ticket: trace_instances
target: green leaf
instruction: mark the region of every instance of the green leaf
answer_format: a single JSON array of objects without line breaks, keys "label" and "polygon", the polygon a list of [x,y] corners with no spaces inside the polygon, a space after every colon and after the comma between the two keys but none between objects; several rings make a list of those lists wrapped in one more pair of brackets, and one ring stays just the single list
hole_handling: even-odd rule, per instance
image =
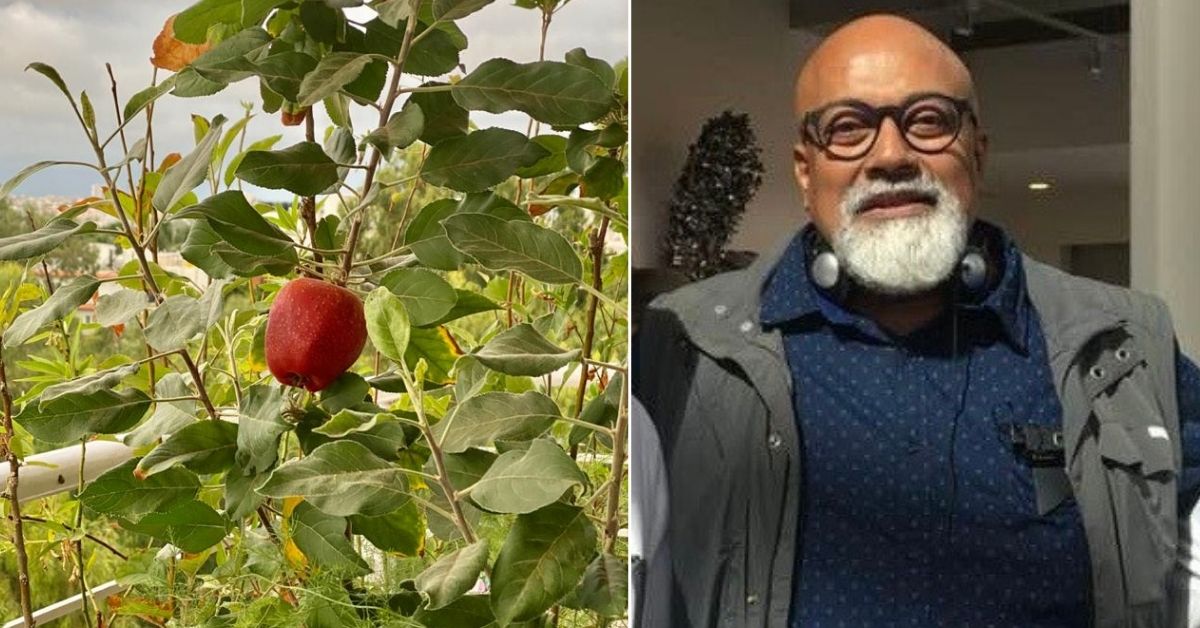
[{"label": "green leaf", "polygon": [[531,222],[530,215],[507,199],[492,192],[477,192],[467,194],[460,200],[457,213],[480,213],[489,215],[506,221],[519,220],[526,222]]},{"label": "green leaf", "polygon": [[[323,149],[330,159],[339,164],[353,164],[357,158],[357,148],[352,131],[345,128],[337,127],[326,138]],[[335,194],[350,171],[350,167],[337,167],[338,180],[328,188],[320,193],[324,194]],[[322,221],[329,219],[337,220],[337,216],[326,216]],[[324,248],[339,248],[334,246],[324,247],[324,245],[317,244]],[[318,235],[320,235],[320,227],[318,227]]]},{"label": "green leaf", "polygon": [[81,502],[90,509],[100,513],[134,520],[146,514],[162,510],[164,506],[178,500],[189,500],[195,497],[201,484],[196,475],[181,468],[172,469],[144,479],[134,476],[139,459],[132,459],[104,473],[87,485],[79,496]]},{"label": "green leaf", "polygon": [[201,183],[208,174],[213,152],[220,138],[222,128],[225,120],[223,116],[217,116],[204,137],[194,150],[167,171],[160,182],[152,199],[152,207],[164,214],[174,207],[188,193]]},{"label": "green leaf", "polygon": [[228,532],[228,521],[204,502],[190,500],[174,504],[164,512],[153,512],[146,515],[134,524],[126,524],[126,528],[172,544],[187,552],[200,552],[220,542]]},{"label": "green leaf", "polygon": [[482,191],[503,182],[521,168],[531,166],[550,153],[546,149],[531,141],[522,134],[508,129],[492,128],[473,132],[468,136],[448,138],[433,146],[427,156],[420,173],[421,177],[430,184],[467,192]]},{"label": "green leaf", "polygon": [[[404,72],[411,75],[431,77],[438,76],[451,72],[459,65],[459,48],[447,33],[435,28],[411,45],[404,67]],[[401,22],[394,27],[377,18],[367,23],[365,35],[365,51],[382,55],[393,59],[397,57],[403,41],[406,24]],[[417,31],[422,31],[420,23]]]},{"label": "green leaf", "polygon": [[364,446],[356,442],[345,440],[322,445],[305,458],[288,462],[275,469],[268,480],[255,490],[262,495],[277,498],[300,496],[327,514],[338,516],[360,515],[377,516],[389,513],[402,506],[409,497],[406,493],[407,483],[403,470],[376,456]]},{"label": "green leaf", "polygon": [[62,318],[90,299],[99,287],[99,282],[91,277],[84,276],[75,278],[68,282],[59,286],[52,296],[39,306],[18,316],[3,335],[3,347],[9,348],[21,345],[31,337],[43,326],[51,322]]},{"label": "green leaf", "polygon": [[566,63],[547,61],[519,64],[503,58],[487,60],[456,84],[452,93],[456,101],[465,109],[499,113],[514,110],[519,110],[544,123],[559,126],[577,125],[593,121],[607,114],[614,101],[611,86],[590,70]]},{"label": "green leaf", "polygon": [[96,133],[96,122],[95,111],[90,99],[87,95],[86,91],[82,91],[80,95],[81,115],[83,119],[85,127],[90,133],[94,137]]},{"label": "green leaf", "polygon": [[450,340],[449,333],[444,326],[433,328],[411,328],[409,336],[409,344],[404,356],[405,362],[410,369],[415,369],[419,360],[425,360],[427,367],[425,379],[427,384],[444,384],[450,381],[449,373],[458,356],[454,346]]},{"label": "green leaf", "polygon": [[[128,433],[124,438],[124,442],[127,446],[137,448],[156,441],[164,434],[174,433],[195,421],[197,403],[193,399],[167,402],[156,402],[155,410],[149,419]],[[191,396],[194,392],[187,387],[191,376],[178,373],[167,373],[155,385],[155,394],[162,398]]]},{"label": "green leaf", "polygon": [[39,62],[34,62],[25,67],[26,71],[32,69],[46,77],[54,83],[62,93],[66,96],[74,108],[75,101],[61,76],[56,69],[47,64]]},{"label": "green leaf", "polygon": [[508,221],[482,214],[457,214],[445,218],[441,223],[454,247],[473,258],[481,265],[491,270],[513,270],[521,272],[534,279],[548,283],[575,283],[582,274],[582,265],[572,245],[557,232],[530,222]]},{"label": "green leaf", "polygon": [[556,501],[572,486],[583,486],[587,481],[587,477],[570,457],[555,442],[545,439],[533,440],[528,451],[511,451],[501,455],[471,491],[472,500],[483,509],[499,513],[529,513]]},{"label": "green leaf", "polygon": [[345,536],[346,524],[345,518],[324,513],[306,502],[301,502],[295,507],[289,520],[292,538],[296,545],[315,566],[340,572],[355,576],[365,575],[371,571],[368,565],[358,554]]},{"label": "green leaf", "polygon": [[207,79],[192,67],[186,67],[174,75],[175,80],[172,95],[184,98],[200,97],[214,94],[223,90],[227,84]]},{"label": "green leaf", "polygon": [[358,411],[351,409],[342,409],[332,416],[329,421],[314,429],[313,432],[334,438],[341,438],[356,432],[368,431],[389,418],[389,414],[383,413]]},{"label": "green leaf", "polygon": [[266,151],[272,148],[282,137],[282,135],[275,135],[253,142],[243,151],[235,155],[226,169],[224,177],[224,182],[227,187],[231,186],[236,176],[236,172],[246,154],[256,151]]},{"label": "green leaf", "polygon": [[341,11],[322,2],[316,1],[300,2],[299,11],[300,19],[306,33],[316,41],[327,44],[336,44],[340,37],[344,39],[347,22]]},{"label": "green leaf", "polygon": [[[419,139],[431,146],[443,140],[453,137],[465,136],[469,131],[469,112],[458,105],[450,91],[440,91],[438,92],[416,92],[411,95],[408,102],[421,108],[424,114],[424,125]],[[446,86],[446,83],[424,83],[421,87],[431,87]]]},{"label": "green leaf", "polygon": [[[206,221],[198,220],[189,228],[186,240],[181,248],[181,256],[187,261],[201,269],[211,278],[216,279],[228,277],[236,271],[212,250],[215,245],[224,244],[224,240],[212,229]],[[252,274],[262,274],[263,270],[259,269],[250,269],[259,271]],[[290,268],[282,272],[287,272]]]},{"label": "green leaf", "polygon": [[354,533],[362,535],[378,548],[390,552],[397,552],[407,556],[417,556],[424,544],[426,527],[421,511],[413,500],[411,500],[398,509],[388,514],[376,517],[368,517],[356,515],[349,518]]},{"label": "green leaf", "polygon": [[392,115],[385,126],[374,131],[367,136],[364,141],[374,146],[385,156],[389,155],[392,148],[403,148],[409,146],[420,137],[424,127],[424,115],[419,105],[410,103],[399,112]]},{"label": "green leaf", "polygon": [[204,218],[211,229],[229,246],[248,255],[264,256],[276,258],[281,262],[293,265],[298,261],[291,239],[277,227],[268,221],[249,204],[241,191],[231,190],[208,197],[200,203],[182,210],[177,217],[187,219]]},{"label": "green leaf", "polygon": [[159,352],[179,350],[187,342],[207,328],[203,309],[197,299],[184,295],[177,295],[168,298],[154,309],[148,318],[145,333],[146,341]]},{"label": "green leaf", "polygon": [[276,385],[254,385],[245,390],[239,407],[239,418],[237,440],[237,461],[247,474],[256,474],[263,473],[272,467],[276,461],[279,437],[292,427],[282,419],[283,401],[282,390]]},{"label": "green leaf", "polygon": [[383,21],[392,28],[396,28],[398,25],[412,16],[412,4],[411,0],[384,0],[373,5],[373,7]]},{"label": "green leaf", "polygon": [[38,439],[53,443],[73,442],[94,434],[115,434],[131,428],[143,418],[151,403],[150,399],[139,390],[131,389],[118,393],[108,389],[102,389],[86,394],[67,394],[42,404],[27,404],[15,419],[18,423]]},{"label": "green leaf", "polygon": [[326,113],[332,122],[336,127],[348,130],[352,130],[353,126],[353,121],[350,114],[349,105],[349,98],[344,94],[338,93],[325,98],[323,101]]},{"label": "green leaf", "polygon": [[335,52],[327,55],[320,60],[316,67],[303,78],[298,90],[298,106],[303,107],[311,106],[342,89],[345,85],[356,79],[367,65],[374,60],[369,56],[351,52]]},{"label": "green leaf", "polygon": [[477,11],[491,3],[494,0],[433,0],[432,7],[432,14],[435,20],[442,21],[450,21],[460,19]]},{"label": "green leaf", "polygon": [[405,243],[423,265],[441,270],[456,270],[466,261],[462,254],[451,245],[439,221],[457,212],[457,202],[453,199],[440,199],[430,203],[421,209],[409,224],[405,232]]},{"label": "green leaf", "polygon": [[522,323],[502,332],[472,355],[488,368],[510,375],[540,376],[558,369],[579,359],[580,349],[567,350],[556,346],[543,336],[530,323]]},{"label": "green leaf", "polygon": [[434,431],[446,452],[453,453],[463,452],[469,448],[492,446],[495,440],[529,440],[543,434],[560,415],[559,408],[552,399],[539,392],[529,391],[519,394],[504,392],[489,392],[474,396],[458,404],[450,414],[434,427]]},{"label": "green leaf", "polygon": [[431,628],[493,628],[497,626],[488,597],[484,595],[465,595],[446,607],[435,610],[421,608],[412,618],[422,625]]},{"label": "green leaf", "polygon": [[500,305],[480,294],[472,291],[455,289],[457,298],[454,307],[443,316],[425,327],[436,327],[461,318],[478,313],[500,309]]},{"label": "green leaf", "polygon": [[181,41],[194,44],[204,43],[210,27],[221,24],[242,27],[250,26],[261,22],[273,8],[286,2],[286,0],[201,0],[178,14],[173,25],[175,37]]},{"label": "green leaf", "polygon": [[575,48],[565,54],[565,61],[569,64],[585,68],[590,71],[598,77],[604,85],[615,86],[616,80],[616,74],[612,67],[605,61],[587,56],[586,51],[582,48]]},{"label": "green leaf", "polygon": [[224,40],[194,60],[190,65],[191,69],[205,79],[218,83],[230,84],[242,80],[256,73],[256,64],[267,52],[272,40],[271,36],[264,29],[255,27],[244,30]]},{"label": "green leaf", "polygon": [[403,358],[409,342],[411,328],[408,315],[401,299],[386,288],[382,287],[371,292],[366,299],[364,305],[368,333],[372,343],[381,354],[394,361],[399,361]]},{"label": "green leaf", "polygon": [[533,178],[555,173],[567,167],[564,152],[567,140],[565,136],[549,134],[532,137],[532,141],[543,147],[548,151],[548,155],[530,167],[518,169],[515,174],[522,178]]},{"label": "green leaf", "polygon": [[280,95],[289,102],[296,102],[299,98],[299,92],[303,78],[315,69],[318,63],[317,59],[307,54],[291,51],[286,51],[276,54],[271,54],[264,58],[255,65],[255,71],[272,91]]},{"label": "green leaf", "polygon": [[236,172],[237,177],[249,183],[271,189],[285,189],[301,196],[312,196],[322,192],[338,181],[337,166],[317,143],[302,142],[278,151],[253,151],[246,154]]},{"label": "green leaf", "polygon": [[347,372],[338,377],[334,382],[320,392],[320,405],[326,412],[335,413],[362,402],[370,390],[370,386],[359,374]]},{"label": "green leaf", "polygon": [[[0,239],[0,261],[14,261],[28,259],[49,253],[73,235],[95,231],[95,224],[91,221],[78,224],[71,220],[59,217],[52,220],[37,230]],[[6,194],[0,190],[0,204]]]},{"label": "green leaf", "polygon": [[483,539],[441,557],[416,577],[416,587],[429,601],[425,608],[429,610],[434,610],[445,607],[462,596],[474,587],[488,560],[488,541]]},{"label": "green leaf", "polygon": [[380,281],[379,285],[387,289],[400,298],[409,316],[411,324],[415,326],[426,326],[442,318],[453,308],[457,301],[457,292],[445,279],[433,272],[418,268],[402,268],[387,273]]},{"label": "green leaf", "polygon": [[628,561],[609,554],[600,554],[590,563],[584,573],[582,581],[572,597],[571,607],[594,611],[604,617],[622,617],[628,612]]},{"label": "green leaf", "polygon": [[89,395],[98,391],[113,388],[127,377],[137,372],[141,366],[137,364],[125,364],[61,383],[50,386],[43,390],[39,397],[39,406],[44,408],[46,403],[66,395]]},{"label": "green leaf", "polygon": [[[602,394],[596,396],[587,403],[578,419],[591,424],[609,427],[614,425],[618,416],[620,399],[623,386],[623,374],[617,373],[609,382]],[[568,441],[572,446],[583,442],[589,436],[598,432],[576,424],[570,432]],[[600,440],[607,446],[611,446],[611,440],[606,436],[602,434]]]},{"label": "green leaf", "polygon": [[490,598],[497,620],[501,625],[535,618],[575,588],[595,552],[596,540],[595,528],[582,508],[560,503],[555,503],[535,512],[519,516],[508,535],[493,568]]},{"label": "green leaf", "polygon": [[604,156],[598,158],[588,169],[583,178],[584,189],[587,195],[605,200],[609,200],[617,196],[623,191],[625,184],[625,165],[620,161],[610,157]]},{"label": "green leaf", "polygon": [[137,472],[144,477],[181,465],[199,474],[210,474],[223,472],[233,465],[237,444],[237,424],[222,421],[203,420],[191,424],[176,432],[144,457],[139,464]]},{"label": "green leaf", "polygon": [[237,465],[235,459],[234,465],[226,474],[224,484],[224,511],[231,520],[238,521],[254,512],[267,499],[254,491],[253,487],[262,481],[262,475],[246,475],[241,467]]}]

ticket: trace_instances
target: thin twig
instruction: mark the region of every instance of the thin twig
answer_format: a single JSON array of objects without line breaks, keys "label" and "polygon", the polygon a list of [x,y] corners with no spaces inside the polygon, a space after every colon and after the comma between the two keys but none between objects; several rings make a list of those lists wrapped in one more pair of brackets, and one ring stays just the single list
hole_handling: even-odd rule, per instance
[{"label": "thin twig", "polygon": [[612,468],[608,493],[604,548],[604,553],[611,554],[616,543],[619,520],[619,504],[621,488],[621,481],[624,469],[625,445],[628,421],[627,414],[628,378],[622,378],[620,400],[618,410],[617,422],[613,439]]},{"label": "thin twig", "polygon": [[[102,539],[90,533],[84,532],[84,536],[98,545],[106,549],[118,557],[124,560],[129,559],[126,555]],[[76,529],[65,524],[33,516],[23,515],[22,519],[27,522],[61,526],[69,532],[74,533]]]},{"label": "thin twig", "polygon": [[[417,19],[408,19],[403,40],[397,59],[386,99],[380,111],[378,127],[384,127],[388,121],[399,93],[401,76],[412,44]],[[362,223],[362,214],[356,214],[352,222],[346,245],[346,253],[343,259],[342,270],[343,278],[349,278],[353,264],[353,257],[360,235]],[[384,152],[372,146],[372,156],[365,176],[361,198],[369,193],[374,181],[376,172]],[[417,2],[413,1],[415,15]]]}]

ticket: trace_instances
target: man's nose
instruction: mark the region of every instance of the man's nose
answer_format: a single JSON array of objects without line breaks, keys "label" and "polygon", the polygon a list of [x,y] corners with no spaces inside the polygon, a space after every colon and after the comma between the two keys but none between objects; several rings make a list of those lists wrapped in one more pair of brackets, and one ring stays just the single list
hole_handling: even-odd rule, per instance
[{"label": "man's nose", "polygon": [[914,152],[905,139],[901,130],[892,118],[886,117],[881,123],[875,143],[870,152],[864,157],[865,161],[864,166],[867,178],[892,182],[911,180],[920,176],[920,169]]}]

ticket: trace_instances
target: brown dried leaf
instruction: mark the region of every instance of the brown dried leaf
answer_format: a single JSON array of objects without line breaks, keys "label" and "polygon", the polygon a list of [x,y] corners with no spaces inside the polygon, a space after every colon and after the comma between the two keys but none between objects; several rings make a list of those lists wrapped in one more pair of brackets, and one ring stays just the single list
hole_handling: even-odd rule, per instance
[{"label": "brown dried leaf", "polygon": [[179,71],[211,48],[211,44],[189,44],[174,38],[173,23],[176,15],[172,15],[166,21],[162,30],[153,42],[153,49],[154,55],[151,59],[151,63],[158,68],[174,71]]}]

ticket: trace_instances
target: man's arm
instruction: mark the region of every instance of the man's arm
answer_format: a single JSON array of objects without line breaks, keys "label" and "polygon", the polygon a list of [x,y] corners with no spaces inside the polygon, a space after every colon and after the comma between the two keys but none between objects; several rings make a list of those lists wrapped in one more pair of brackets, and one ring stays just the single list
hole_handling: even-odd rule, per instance
[{"label": "man's arm", "polygon": [[1200,497],[1200,367],[1176,348],[1176,379],[1183,463],[1178,481],[1180,513],[1190,513]]}]

